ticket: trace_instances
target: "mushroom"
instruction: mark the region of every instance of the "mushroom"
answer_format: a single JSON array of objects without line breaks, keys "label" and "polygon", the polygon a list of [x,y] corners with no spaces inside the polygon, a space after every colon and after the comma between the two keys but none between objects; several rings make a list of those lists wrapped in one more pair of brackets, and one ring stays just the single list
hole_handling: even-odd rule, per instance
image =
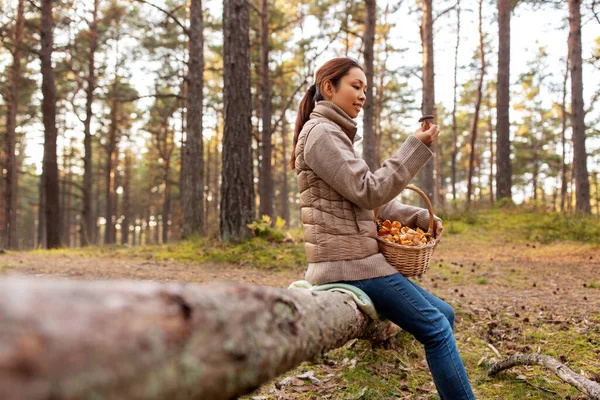
[{"label": "mushroom", "polygon": [[419,121],[422,125],[421,125],[424,131],[428,130],[430,127],[431,122],[434,118],[434,116],[432,115],[425,115],[421,117],[420,116]]}]

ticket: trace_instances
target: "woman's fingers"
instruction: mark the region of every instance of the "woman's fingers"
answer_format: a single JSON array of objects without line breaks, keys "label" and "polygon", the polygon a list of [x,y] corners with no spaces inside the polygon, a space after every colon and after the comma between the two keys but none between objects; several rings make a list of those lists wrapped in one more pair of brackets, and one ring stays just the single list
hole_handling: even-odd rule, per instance
[{"label": "woman's fingers", "polygon": [[415,136],[422,141],[425,145],[430,146],[437,137],[439,135],[440,131],[439,127],[437,125],[431,124],[429,128],[425,131],[424,132],[422,127],[420,128],[415,132]]},{"label": "woman's fingers", "polygon": [[435,240],[437,244],[440,241],[444,230],[442,222],[436,220],[435,229],[435,233],[436,238]]}]

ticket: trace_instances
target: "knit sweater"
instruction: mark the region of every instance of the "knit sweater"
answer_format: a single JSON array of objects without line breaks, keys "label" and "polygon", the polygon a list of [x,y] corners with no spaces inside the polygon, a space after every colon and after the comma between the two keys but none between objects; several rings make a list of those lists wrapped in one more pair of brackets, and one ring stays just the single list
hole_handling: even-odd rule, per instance
[{"label": "knit sweater", "polygon": [[356,134],[356,124],[342,109],[330,102],[320,100],[300,133],[295,151],[301,206],[301,218],[304,228],[305,247],[308,264],[305,279],[313,284],[366,279],[390,275],[397,272],[385,259],[378,249],[373,209],[379,207],[380,218],[397,220],[406,225],[427,228],[429,217],[426,209],[404,205],[394,199],[426,163],[432,154],[428,147],[412,134],[392,156],[378,170],[371,172],[365,161],[356,155],[352,144],[359,138]]}]

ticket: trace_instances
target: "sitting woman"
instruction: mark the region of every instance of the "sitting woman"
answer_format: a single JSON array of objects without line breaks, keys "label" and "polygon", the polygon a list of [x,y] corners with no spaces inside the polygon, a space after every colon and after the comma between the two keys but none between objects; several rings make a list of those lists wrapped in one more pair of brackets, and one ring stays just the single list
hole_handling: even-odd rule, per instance
[{"label": "sitting woman", "polygon": [[[402,275],[388,263],[379,251],[373,210],[378,207],[381,218],[400,221],[402,225],[417,226],[427,229],[429,218],[427,210],[402,204],[394,200],[433,155],[429,148],[439,134],[439,129],[435,124],[426,130],[420,128],[404,142],[390,158],[384,161],[382,167],[371,173],[366,162],[355,154],[353,145],[358,139],[355,120],[365,103],[366,77],[361,66],[352,58],[335,58],[325,63],[316,73],[315,83],[309,87],[299,106],[295,127],[291,166],[297,172],[301,204],[301,218],[304,228],[305,249],[308,265],[305,279],[314,285],[335,282],[344,282],[358,287],[370,297],[379,313],[413,335],[424,346],[429,367],[441,399],[446,400],[475,399],[453,335],[454,313],[452,307]],[[440,238],[443,230],[442,221],[436,218],[436,241]]]}]

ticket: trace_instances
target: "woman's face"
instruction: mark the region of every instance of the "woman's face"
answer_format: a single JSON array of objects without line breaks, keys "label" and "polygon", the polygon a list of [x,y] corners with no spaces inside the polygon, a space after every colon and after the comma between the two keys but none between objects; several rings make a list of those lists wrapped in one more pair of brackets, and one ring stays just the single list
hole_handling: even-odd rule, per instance
[{"label": "woman's face", "polygon": [[324,84],[324,98],[332,102],[338,106],[352,118],[356,118],[361,110],[366,99],[366,77],[363,71],[359,68],[353,68],[344,76],[340,79],[337,89],[328,81]]}]

